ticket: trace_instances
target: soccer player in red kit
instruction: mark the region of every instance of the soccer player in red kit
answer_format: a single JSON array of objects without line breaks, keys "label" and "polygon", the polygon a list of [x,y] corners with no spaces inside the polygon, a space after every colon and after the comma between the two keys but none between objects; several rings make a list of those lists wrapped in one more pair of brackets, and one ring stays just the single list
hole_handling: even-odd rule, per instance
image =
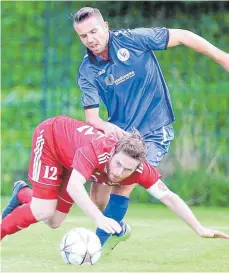
[{"label": "soccer player in red kit", "polygon": [[[61,224],[72,206],[74,202],[91,218],[102,232],[112,234],[116,233],[120,234],[122,231],[120,224],[122,219],[118,219],[114,214],[111,219],[104,210],[103,214],[92,201],[84,188],[84,183],[90,179],[99,184],[113,186],[114,191],[131,184],[137,183],[146,188],[149,193],[166,205],[191,226],[193,230],[203,237],[216,238],[225,238],[229,239],[229,236],[221,232],[203,227],[196,218],[190,209],[181,198],[167,188],[167,187],[160,179],[161,176],[155,167],[152,166],[145,161],[146,151],[145,145],[137,131],[123,137],[118,140],[111,137],[107,137],[101,132],[83,122],[64,116],[60,116],[43,121],[35,130],[33,137],[31,156],[29,170],[29,179],[32,184],[32,190],[23,185],[17,193],[17,201],[15,206],[3,212],[3,219],[1,227],[1,238],[26,228],[30,225],[43,220],[51,227],[56,228]],[[103,234],[97,232],[103,246],[104,243],[103,238]]]},{"label": "soccer player in red kit", "polygon": [[[142,171],[142,163],[145,157],[145,146],[139,135],[133,134],[127,137],[119,145],[116,138],[106,137],[103,133],[80,121],[64,116],[60,116],[43,121],[35,130],[33,137],[32,149],[29,170],[29,180],[31,181],[33,189],[31,202],[26,205],[17,207],[3,219],[1,229],[1,237],[12,234],[33,224],[39,221],[45,220],[48,224],[52,225],[56,222],[62,222],[74,202],[93,220],[99,228],[108,233],[120,233],[121,229],[120,225],[114,220],[104,216],[92,201],[88,195],[83,185],[90,177],[97,179],[103,183],[119,184],[122,179],[124,184],[133,184]],[[150,172],[149,181],[140,179],[138,183],[143,183],[146,188],[157,181],[160,175],[155,168],[146,173]],[[123,143],[129,143],[129,148],[124,145],[122,150]],[[128,154],[128,148],[132,154],[132,158]],[[147,168],[149,169],[149,165],[145,163]]]}]

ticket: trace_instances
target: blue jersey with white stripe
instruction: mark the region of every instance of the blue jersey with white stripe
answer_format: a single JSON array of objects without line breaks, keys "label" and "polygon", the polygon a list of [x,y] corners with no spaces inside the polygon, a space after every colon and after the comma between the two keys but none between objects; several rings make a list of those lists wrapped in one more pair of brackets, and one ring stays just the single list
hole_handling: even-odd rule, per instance
[{"label": "blue jersey with white stripe", "polygon": [[78,77],[78,84],[83,93],[82,98],[82,103],[85,109],[94,108],[99,107],[100,98],[104,103],[108,112],[108,121],[115,124],[123,129],[127,131],[134,127],[138,129],[143,136],[150,132],[170,123],[175,119],[171,103],[170,94],[158,62],[153,50],[165,50],[167,47],[169,36],[168,28],[138,28],[132,30],[126,29],[110,31],[109,44],[109,60],[103,60],[95,56],[88,49],[88,53],[84,58],[79,68]]}]

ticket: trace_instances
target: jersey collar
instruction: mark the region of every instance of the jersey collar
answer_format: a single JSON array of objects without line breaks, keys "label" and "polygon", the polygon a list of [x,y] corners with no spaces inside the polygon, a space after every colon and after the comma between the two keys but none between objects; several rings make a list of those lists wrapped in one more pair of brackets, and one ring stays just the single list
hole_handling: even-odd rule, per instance
[{"label": "jersey collar", "polygon": [[92,64],[99,65],[104,64],[109,62],[113,62],[112,58],[110,54],[110,50],[111,42],[113,38],[113,34],[114,35],[112,31],[109,31],[109,35],[108,48],[108,55],[109,59],[107,60],[102,59],[96,56],[92,53],[92,51],[87,48],[87,52],[89,57],[89,59]]}]

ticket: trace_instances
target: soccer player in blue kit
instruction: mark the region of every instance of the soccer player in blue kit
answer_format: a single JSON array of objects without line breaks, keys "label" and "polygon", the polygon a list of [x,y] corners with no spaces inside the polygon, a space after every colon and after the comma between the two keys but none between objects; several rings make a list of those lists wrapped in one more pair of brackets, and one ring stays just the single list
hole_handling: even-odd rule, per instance
[{"label": "soccer player in blue kit", "polygon": [[[120,137],[130,131],[133,126],[138,129],[147,145],[147,161],[154,166],[158,166],[168,151],[170,144],[174,137],[172,123],[175,119],[168,88],[153,50],[162,50],[182,44],[210,57],[229,71],[229,54],[219,49],[203,38],[189,31],[180,29],[169,29],[164,27],[148,28],[124,29],[111,31],[98,9],[86,7],[80,9],[76,14],[72,16],[73,26],[81,41],[87,47],[87,54],[80,65],[78,73],[78,84],[82,92],[82,102],[86,116],[86,121],[95,127],[102,130],[108,135]],[[135,185],[116,187],[111,188],[92,182],[91,196],[95,203],[102,209],[105,205],[104,215],[113,218],[122,224],[124,234],[127,226],[122,220],[127,212],[130,194]],[[100,98],[106,106],[108,114],[108,122],[101,119],[99,113]],[[97,233],[103,245],[110,235],[97,228]]]}]

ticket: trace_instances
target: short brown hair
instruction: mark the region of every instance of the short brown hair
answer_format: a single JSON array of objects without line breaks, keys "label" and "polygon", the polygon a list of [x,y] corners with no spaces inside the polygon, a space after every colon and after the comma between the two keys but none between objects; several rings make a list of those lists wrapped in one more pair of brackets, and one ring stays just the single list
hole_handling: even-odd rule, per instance
[{"label": "short brown hair", "polygon": [[75,13],[75,15],[72,15],[72,17],[73,23],[77,23],[76,24],[85,20],[86,19],[87,19],[93,16],[101,17],[103,20],[103,18],[99,10],[95,8],[87,7],[83,7],[85,8],[82,8]]},{"label": "short brown hair", "polygon": [[145,159],[147,151],[146,146],[146,145],[138,130],[134,129],[131,131],[133,132],[128,135],[124,136],[118,140],[118,141],[115,147],[115,153],[122,152],[120,151],[124,152],[131,157],[135,159],[140,161],[141,164]]}]

